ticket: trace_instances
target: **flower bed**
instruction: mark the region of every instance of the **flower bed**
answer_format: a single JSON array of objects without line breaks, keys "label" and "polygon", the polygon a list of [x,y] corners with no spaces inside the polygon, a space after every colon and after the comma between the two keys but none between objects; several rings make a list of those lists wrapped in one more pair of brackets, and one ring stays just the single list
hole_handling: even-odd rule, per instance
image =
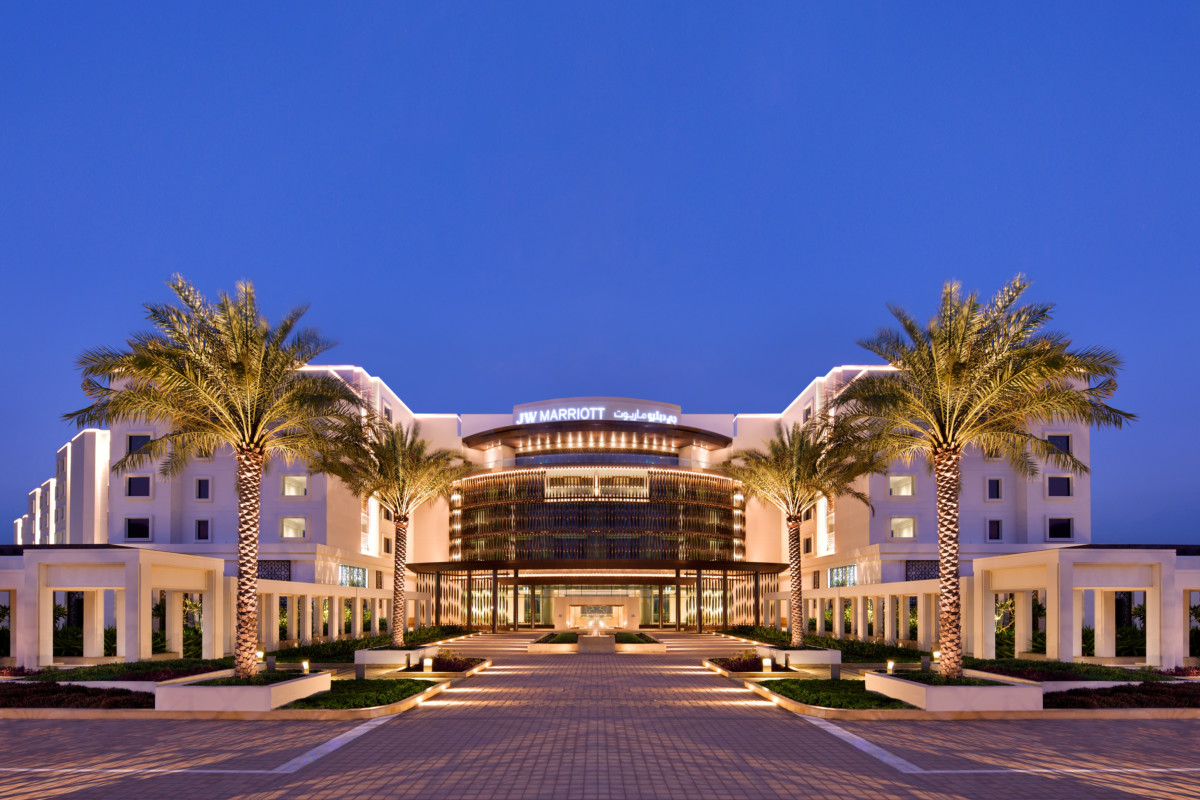
[{"label": "flower bed", "polygon": [[1156,682],[1118,686],[1107,688],[1079,689],[1044,694],[1043,701],[1045,708],[1068,709],[1158,708],[1200,708],[1200,684],[1189,682]]},{"label": "flower bed", "polygon": [[285,707],[291,709],[360,709],[387,705],[398,702],[428,689],[436,684],[432,681],[404,678],[399,679],[345,680],[332,681],[330,691],[298,700]]},{"label": "flower bed", "polygon": [[155,699],[154,693],[134,692],[123,689],[98,689],[87,687],[63,685],[52,683],[23,683],[5,682],[0,685],[0,708],[65,708],[88,709],[154,709]]},{"label": "flower bed", "polygon": [[130,681],[157,683],[230,668],[233,664],[233,658],[211,660],[189,659],[113,663],[65,669],[52,668],[28,675],[27,680],[50,682],[83,682],[100,681],[107,682]]},{"label": "flower bed", "polygon": [[853,680],[779,679],[762,681],[760,685],[778,694],[800,703],[829,708],[852,709],[889,709],[912,708],[908,703],[867,690],[863,681]]},{"label": "flower bed", "polygon": [[[432,672],[465,672],[484,662],[485,658],[469,658],[447,651],[442,651],[432,658]],[[417,663],[408,667],[405,671],[412,672],[420,672],[424,670],[424,663]]]},{"label": "flower bed", "polygon": [[970,669],[1008,677],[1040,682],[1110,681],[1123,682],[1150,681],[1171,681],[1175,677],[1150,669],[1133,669],[1093,664],[1052,661],[1031,661],[1023,659],[982,660],[967,658],[963,664]]}]

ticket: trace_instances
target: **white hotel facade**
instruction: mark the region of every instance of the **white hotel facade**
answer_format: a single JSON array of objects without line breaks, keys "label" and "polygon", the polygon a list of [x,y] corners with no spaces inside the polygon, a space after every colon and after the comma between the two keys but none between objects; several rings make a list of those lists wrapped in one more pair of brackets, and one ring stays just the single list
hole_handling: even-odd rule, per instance
[{"label": "white hotel facade", "polygon": [[[828,399],[862,372],[885,367],[842,366],[815,380],[778,414],[692,414],[668,403],[605,397],[538,401],[499,414],[416,414],[381,380],[354,366],[308,367],[334,373],[356,389],[380,415],[405,425],[419,421],[423,438],[460,454],[478,468],[451,497],[422,507],[409,527],[408,624],[463,623],[495,628],[522,626],[573,627],[586,612],[618,627],[664,627],[706,630],[734,624],[787,624],[787,531],[778,510],[749,498],[716,468],[736,450],[760,447],[780,424],[787,426],[821,413]],[[181,476],[164,480],[153,467],[127,474],[112,474],[111,464],[162,430],[148,424],[82,431],[58,451],[54,475],[29,493],[26,514],[14,521],[15,547],[0,548],[0,593],[9,592],[14,661],[29,667],[50,663],[54,593],[83,592],[86,654],[96,655],[104,621],[117,622],[119,656],[149,657],[149,603],[163,591],[172,609],[186,593],[205,603],[205,654],[220,654],[231,649],[233,580],[236,570],[236,502],[232,454],[192,462]],[[1200,587],[1200,557],[1185,548],[1092,548],[1091,480],[1046,466],[1030,481],[1004,463],[970,451],[963,459],[960,537],[967,648],[982,657],[991,653],[995,595],[1013,594],[1020,613],[1038,592],[1045,601],[1048,658],[1079,657],[1081,624],[1095,624],[1097,656],[1111,656],[1116,592],[1145,593],[1148,662],[1178,666],[1187,657],[1188,605]],[[908,608],[918,611],[917,645],[930,648],[936,630],[937,556],[934,479],[924,464],[893,464],[890,473],[860,479],[872,507],[852,499],[820,502],[802,522],[806,614],[824,629],[825,610],[850,608],[852,636],[870,637],[890,643],[909,639]],[[259,553],[263,619],[273,619],[281,601],[290,609],[285,639],[304,643],[320,637],[320,614],[347,603],[354,636],[378,627],[392,595],[393,525],[375,502],[364,505],[336,480],[276,460],[264,475]],[[1089,430],[1077,424],[1036,431],[1089,463]],[[279,631],[265,624],[261,637],[268,650],[280,645]],[[168,622],[168,648],[181,642],[177,623]],[[1029,642],[1029,626],[1017,625],[1018,642]]]}]

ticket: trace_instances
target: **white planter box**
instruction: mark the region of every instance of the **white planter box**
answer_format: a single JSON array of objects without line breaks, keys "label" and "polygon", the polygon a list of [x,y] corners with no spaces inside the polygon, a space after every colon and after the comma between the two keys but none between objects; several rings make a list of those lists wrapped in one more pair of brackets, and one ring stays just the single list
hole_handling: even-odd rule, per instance
[{"label": "white planter box", "polygon": [[610,654],[615,652],[615,636],[602,636],[580,636],[578,640],[578,647],[577,652],[582,653],[605,653]]},{"label": "white planter box", "polygon": [[841,651],[834,649],[814,649],[792,650],[760,645],[755,648],[759,658],[771,658],[778,664],[785,666],[813,666],[841,664]]},{"label": "white planter box", "polygon": [[1036,685],[1004,683],[992,686],[933,686],[903,679],[902,674],[891,675],[872,671],[865,674],[865,688],[928,711],[1021,711],[1042,710],[1042,689]]},{"label": "white planter box", "polygon": [[1014,684],[1038,686],[1043,693],[1068,691],[1075,689],[1102,689],[1125,685],[1133,685],[1145,683],[1139,680],[1119,681],[1085,680],[1038,681],[999,675],[981,670],[964,670],[965,676],[991,680],[1000,680]]},{"label": "white planter box", "polygon": [[395,667],[404,668],[421,663],[424,658],[435,656],[439,648],[433,645],[418,648],[398,650],[387,648],[380,648],[356,650],[354,664],[382,667]]},{"label": "white planter box", "polygon": [[308,674],[301,674],[297,678],[263,686],[201,686],[190,684],[163,685],[155,692],[155,709],[175,711],[269,711],[308,696],[331,690],[331,674],[327,672]]},{"label": "white planter box", "polygon": [[56,681],[62,685],[72,685],[98,689],[124,689],[136,692],[156,693],[160,687],[196,682],[231,676],[234,671],[226,669],[158,682],[150,681],[117,680],[109,681]]}]

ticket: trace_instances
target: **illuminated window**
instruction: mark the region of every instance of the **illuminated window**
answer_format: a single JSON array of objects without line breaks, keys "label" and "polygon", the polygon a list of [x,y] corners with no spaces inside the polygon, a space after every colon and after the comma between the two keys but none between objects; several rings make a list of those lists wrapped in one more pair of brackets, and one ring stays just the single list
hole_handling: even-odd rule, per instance
[{"label": "illuminated window", "polygon": [[151,495],[151,480],[150,476],[128,476],[126,479],[126,497],[135,498],[149,498]]},{"label": "illuminated window", "polygon": [[896,497],[910,497],[915,495],[915,476],[911,475],[894,475],[888,477],[889,483],[889,496]]},{"label": "illuminated window", "polygon": [[911,539],[916,537],[916,530],[915,517],[892,517],[890,520],[890,534],[892,539]]},{"label": "illuminated window", "polygon": [[284,497],[299,497],[307,495],[308,475],[283,475],[282,492]]},{"label": "illuminated window", "polygon": [[281,520],[281,537],[285,539],[303,539],[306,535],[306,517],[283,517]]},{"label": "illuminated window", "polygon": [[829,577],[828,588],[856,586],[856,565],[849,565],[840,567],[830,568],[828,571]]},{"label": "illuminated window", "polygon": [[339,565],[339,585],[351,587],[355,587],[366,588],[367,572],[366,568],[346,565]]}]

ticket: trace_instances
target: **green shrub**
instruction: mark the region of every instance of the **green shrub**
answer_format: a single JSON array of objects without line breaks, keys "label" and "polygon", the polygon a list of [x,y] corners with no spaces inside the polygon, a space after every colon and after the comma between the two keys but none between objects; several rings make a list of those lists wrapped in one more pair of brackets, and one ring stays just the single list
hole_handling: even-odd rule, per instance
[{"label": "green shrub", "polygon": [[197,682],[189,685],[196,686],[263,686],[299,678],[304,673],[298,673],[292,669],[287,671],[262,671],[249,678],[229,677]]},{"label": "green shrub", "polygon": [[57,681],[115,681],[119,680],[164,681],[233,667],[233,657],[213,660],[185,659],[131,662],[87,666],[68,669],[48,669],[31,676],[31,680],[52,682]]},{"label": "green shrub", "polygon": [[296,709],[354,709],[369,708],[391,704],[421,692],[433,686],[435,682],[407,678],[403,679],[334,680],[330,691],[304,698],[294,702],[286,707]]},{"label": "green shrub", "polygon": [[638,633],[626,631],[619,631],[615,633],[615,644],[652,644],[657,643],[657,640],[644,633]]},{"label": "green shrub", "polygon": [[868,692],[863,681],[852,680],[792,679],[762,681],[761,685],[778,694],[801,703],[829,708],[850,709],[896,709],[913,707],[903,702],[872,692]]},{"label": "green shrub", "polygon": [[1046,693],[1043,697],[1043,708],[1080,708],[1091,709],[1114,708],[1200,708],[1200,683],[1182,681],[1169,683],[1162,682],[1097,689],[1077,689],[1064,692]]},{"label": "green shrub", "polygon": [[146,692],[133,692],[122,689],[96,689],[88,687],[70,686],[51,683],[18,683],[6,682],[0,684],[0,708],[72,708],[103,709],[154,708],[154,694]]},{"label": "green shrub", "polygon": [[1170,676],[1147,669],[1135,670],[1112,666],[1054,661],[1037,661],[1013,659],[982,660],[968,657],[964,661],[965,667],[1006,676],[1038,681],[1087,680],[1104,681],[1158,681],[1171,680]]},{"label": "green shrub", "polygon": [[575,644],[578,640],[579,634],[575,632],[568,632],[566,633],[549,633],[535,641],[535,643],[544,644]]},{"label": "green shrub", "polygon": [[[307,660],[313,663],[353,663],[355,651],[360,649],[389,647],[391,639],[387,634],[332,642],[322,642],[279,650],[272,653],[279,663],[296,663]],[[471,632],[467,628],[456,625],[448,625],[416,629],[405,634],[406,649],[414,649],[429,643],[464,635]]]},{"label": "green shrub", "polygon": [[906,670],[895,673],[894,677],[932,686],[999,686],[1006,685],[1001,681],[994,681],[967,677],[949,678],[942,676],[940,672],[931,670],[927,671],[921,670]]}]

